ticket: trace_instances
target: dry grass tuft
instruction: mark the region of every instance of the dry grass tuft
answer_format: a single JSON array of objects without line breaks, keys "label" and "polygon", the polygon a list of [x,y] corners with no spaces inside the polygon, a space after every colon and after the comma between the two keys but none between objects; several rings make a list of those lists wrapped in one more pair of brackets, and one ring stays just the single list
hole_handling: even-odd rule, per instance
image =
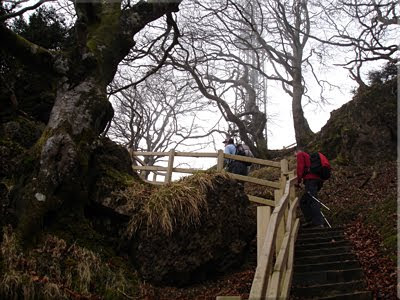
[{"label": "dry grass tuft", "polygon": [[112,193],[112,197],[119,208],[125,211],[134,213],[140,210],[144,202],[145,203],[152,193],[157,187],[148,183],[142,182],[138,182],[134,181],[128,186],[123,190],[116,191]]},{"label": "dry grass tuft", "polygon": [[0,299],[47,299],[98,298],[98,295],[110,294],[116,296],[123,290],[125,294],[129,293],[128,283],[120,269],[112,270],[109,265],[102,260],[98,254],[75,244],[69,245],[63,240],[51,235],[47,235],[39,246],[25,253],[20,250],[17,243],[15,234],[8,226],[4,231],[3,242],[0,247],[1,252],[2,268],[0,276]]},{"label": "dry grass tuft", "polygon": [[43,298],[47,300],[56,299],[68,299],[62,289],[59,285],[55,283],[48,282],[44,284],[42,292]]},{"label": "dry grass tuft", "polygon": [[178,181],[153,189],[152,193],[147,197],[139,199],[142,202],[139,217],[137,215],[132,219],[128,228],[127,233],[131,235],[139,228],[141,224],[146,223],[147,227],[162,231],[166,234],[170,234],[178,225],[183,226],[195,225],[200,223],[202,212],[208,211],[207,200],[207,193],[215,188],[215,177],[226,178],[230,176],[212,171],[206,171],[204,172],[197,172],[191,176],[185,177]]}]

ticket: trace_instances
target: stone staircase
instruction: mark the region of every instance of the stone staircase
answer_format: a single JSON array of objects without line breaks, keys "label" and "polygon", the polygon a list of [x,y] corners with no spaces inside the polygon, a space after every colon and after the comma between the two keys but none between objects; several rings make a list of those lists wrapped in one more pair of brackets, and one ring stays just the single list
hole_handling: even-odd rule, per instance
[{"label": "stone staircase", "polygon": [[349,242],[344,239],[343,228],[316,228],[305,229],[301,228],[298,237],[296,244],[295,253],[294,270],[291,293],[291,299],[372,299],[372,293],[366,290],[366,286],[363,279],[363,274],[358,261],[355,255],[351,253],[351,248]]}]

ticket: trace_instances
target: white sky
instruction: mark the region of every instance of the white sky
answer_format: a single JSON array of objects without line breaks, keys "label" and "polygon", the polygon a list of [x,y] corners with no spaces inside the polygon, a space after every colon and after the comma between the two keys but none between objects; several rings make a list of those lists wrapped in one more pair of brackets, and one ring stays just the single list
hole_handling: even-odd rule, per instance
[{"label": "white sky", "polygon": [[[292,116],[291,111],[291,98],[278,86],[272,82],[268,82],[268,101],[267,114],[276,116],[268,124],[269,131],[268,136],[268,144],[270,149],[280,149],[295,142]],[[340,86],[340,90],[336,89],[325,93],[325,95],[330,98],[330,104],[320,105],[313,103],[304,106],[306,99],[303,100],[303,108],[311,129],[317,133],[326,123],[330,116],[331,111],[339,108],[345,103],[351,100],[352,96],[351,91],[357,84],[349,78],[348,71],[341,67],[327,68],[326,79],[336,85]],[[182,163],[186,163],[192,167],[201,168],[207,168],[216,163],[216,159],[195,159],[178,159],[177,164]],[[213,138],[215,143],[204,149],[196,151],[201,152],[213,152],[219,149],[223,149],[222,140],[225,138],[219,134],[214,134]],[[212,115],[208,113],[205,115],[200,113],[199,116],[208,127],[212,126],[221,116],[220,114]],[[317,100],[319,89],[314,86],[315,90],[309,86],[312,98]],[[190,149],[176,149],[179,151],[187,151]],[[377,69],[376,63],[371,69]],[[316,85],[315,81],[310,81],[314,85]]]},{"label": "white sky", "polygon": [[[331,69],[330,76],[327,76],[333,84],[340,86],[340,89],[334,89],[326,93],[329,103],[325,104],[307,103],[307,99],[303,98],[303,109],[307,120],[312,131],[316,133],[324,126],[330,117],[330,112],[341,107],[345,103],[351,100],[352,96],[350,91],[356,86],[355,82],[350,79],[346,70],[337,67]],[[280,149],[293,143],[295,143],[295,139],[292,115],[291,110],[291,98],[278,87],[269,86],[270,94],[268,97],[269,101],[268,110],[270,114],[277,115],[269,124],[268,144],[270,149]],[[314,99],[316,99],[319,88],[310,91]]]}]

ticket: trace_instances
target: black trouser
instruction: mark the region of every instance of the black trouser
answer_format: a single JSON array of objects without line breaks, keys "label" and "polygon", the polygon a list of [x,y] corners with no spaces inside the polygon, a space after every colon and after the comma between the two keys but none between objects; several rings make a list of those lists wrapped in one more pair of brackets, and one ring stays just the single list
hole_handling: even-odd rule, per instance
[{"label": "black trouser", "polygon": [[305,192],[302,196],[300,202],[300,207],[306,222],[311,222],[315,225],[320,225],[324,224],[324,220],[320,208],[320,204],[309,195],[308,192],[314,197],[318,198],[317,194],[321,187],[321,180],[317,179],[310,179],[308,180],[304,180],[305,188]]},{"label": "black trouser", "polygon": [[237,174],[247,176],[248,170],[247,165],[240,161],[238,161],[234,160],[230,162],[228,166],[228,172],[234,173]]}]

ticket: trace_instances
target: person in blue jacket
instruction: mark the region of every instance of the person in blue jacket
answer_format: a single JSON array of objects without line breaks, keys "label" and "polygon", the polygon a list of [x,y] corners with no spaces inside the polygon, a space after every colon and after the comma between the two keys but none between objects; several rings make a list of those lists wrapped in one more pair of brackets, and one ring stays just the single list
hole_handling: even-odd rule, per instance
[{"label": "person in blue jacket", "polygon": [[[243,162],[231,159],[225,159],[224,164],[227,171],[233,173],[246,176],[247,174],[247,165]],[[235,147],[233,138],[227,138],[223,143],[225,144],[224,153],[226,154],[230,154],[235,155],[236,153],[236,145]]]}]

